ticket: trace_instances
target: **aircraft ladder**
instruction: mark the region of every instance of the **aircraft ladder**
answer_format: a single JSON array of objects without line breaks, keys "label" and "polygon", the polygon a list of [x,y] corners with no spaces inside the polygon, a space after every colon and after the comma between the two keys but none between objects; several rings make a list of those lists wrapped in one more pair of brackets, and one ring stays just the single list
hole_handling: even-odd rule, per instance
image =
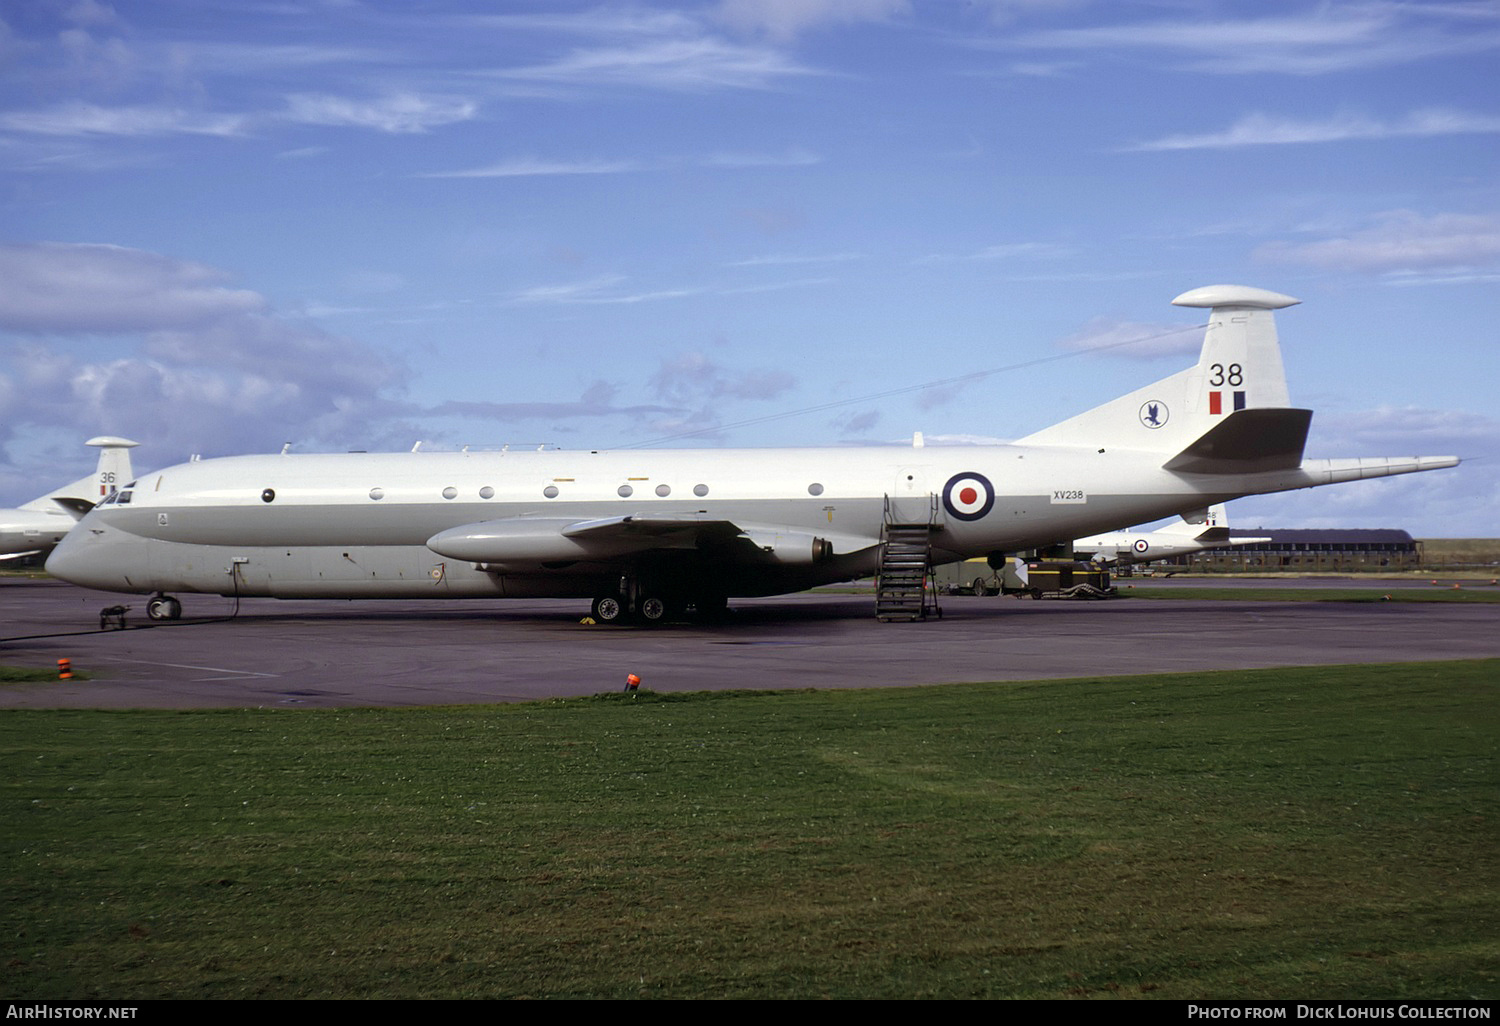
[{"label": "aircraft ladder", "polygon": [[897,620],[914,621],[924,619],[929,615],[941,616],[936,590],[932,585],[931,541],[937,505],[933,495],[928,522],[906,523],[893,521],[890,499],[886,497],[881,556],[876,578],[876,616],[882,622]]}]

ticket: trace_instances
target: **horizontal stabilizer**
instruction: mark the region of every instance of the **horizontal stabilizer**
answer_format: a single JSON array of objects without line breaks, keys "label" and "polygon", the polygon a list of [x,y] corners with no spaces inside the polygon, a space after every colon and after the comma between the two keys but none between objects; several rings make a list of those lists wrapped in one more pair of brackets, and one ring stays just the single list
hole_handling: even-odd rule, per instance
[{"label": "horizontal stabilizer", "polygon": [[1310,410],[1265,408],[1240,410],[1231,414],[1163,465],[1164,469],[1184,473],[1221,474],[1241,474],[1290,469],[1300,465],[1312,414]]},{"label": "horizontal stabilizer", "polygon": [[80,498],[51,495],[52,501],[65,510],[75,519],[80,519],[92,509],[95,503]]}]

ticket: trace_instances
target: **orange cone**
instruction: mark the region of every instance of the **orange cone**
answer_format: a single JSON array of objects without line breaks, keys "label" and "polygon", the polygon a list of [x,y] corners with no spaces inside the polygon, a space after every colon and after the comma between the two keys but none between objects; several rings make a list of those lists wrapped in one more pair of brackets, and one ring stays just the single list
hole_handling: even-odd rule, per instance
[{"label": "orange cone", "polygon": [[59,680],[71,680],[73,677],[70,659],[64,658],[57,659],[58,673]]},{"label": "orange cone", "polygon": [[632,672],[627,677],[625,691],[629,692],[637,690],[641,682],[641,678]]}]

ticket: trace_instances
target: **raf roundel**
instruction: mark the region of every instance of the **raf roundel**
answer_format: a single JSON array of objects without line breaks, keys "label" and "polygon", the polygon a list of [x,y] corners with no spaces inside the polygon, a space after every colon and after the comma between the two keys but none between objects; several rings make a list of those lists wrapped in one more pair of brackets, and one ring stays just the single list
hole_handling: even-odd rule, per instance
[{"label": "raf roundel", "polygon": [[983,518],[993,507],[995,500],[994,487],[985,476],[971,471],[952,476],[944,487],[942,495],[944,507],[951,516],[962,521],[974,521]]},{"label": "raf roundel", "polygon": [[1150,544],[1146,539],[1142,538],[1143,539],[1137,539],[1133,544],[1134,551],[1138,553],[1143,554],[1149,550]]}]

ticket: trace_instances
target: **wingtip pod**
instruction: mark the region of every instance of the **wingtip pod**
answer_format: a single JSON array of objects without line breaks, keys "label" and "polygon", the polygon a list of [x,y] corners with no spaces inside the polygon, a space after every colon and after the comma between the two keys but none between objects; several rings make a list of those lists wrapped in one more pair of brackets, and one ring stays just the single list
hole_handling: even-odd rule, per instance
[{"label": "wingtip pod", "polygon": [[98,436],[85,441],[86,446],[102,448],[136,448],[140,443],[117,436]]},{"label": "wingtip pod", "polygon": [[1305,460],[1302,464],[1301,471],[1314,479],[1309,486],[1345,482],[1450,468],[1461,464],[1461,458],[1453,456],[1433,457],[1377,457]]},{"label": "wingtip pod", "polygon": [[1299,299],[1263,289],[1238,285],[1211,285],[1194,289],[1184,293],[1172,300],[1173,305],[1196,308],[1238,307],[1251,309],[1276,310],[1300,304]]}]

